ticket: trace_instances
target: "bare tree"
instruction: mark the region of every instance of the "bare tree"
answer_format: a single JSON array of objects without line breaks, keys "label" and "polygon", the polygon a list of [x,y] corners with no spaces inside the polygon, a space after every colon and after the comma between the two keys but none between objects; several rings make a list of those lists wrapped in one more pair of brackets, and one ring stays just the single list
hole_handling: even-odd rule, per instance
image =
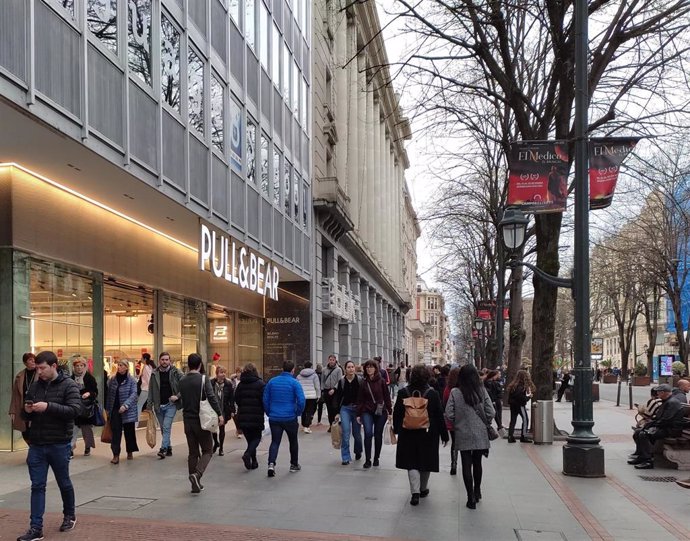
[{"label": "bare tree", "polygon": [[[397,0],[399,15],[407,20],[406,31],[417,37],[414,48],[402,66],[409,80],[419,88],[419,114],[425,116],[429,127],[460,136],[481,132],[482,126],[477,123],[476,111],[494,111],[499,134],[495,139],[506,154],[511,140],[561,139],[573,146],[574,70],[573,0],[524,0],[502,1],[459,0],[449,3],[442,0]],[[591,23],[589,86],[591,98],[590,130],[611,133],[622,130],[650,132],[681,122],[688,110],[688,83],[684,63],[688,53],[688,31],[690,4],[684,0],[658,2],[589,0],[589,15]],[[533,329],[533,374],[539,400],[551,398],[557,292],[553,287],[534,276]],[[559,274],[559,239],[562,223],[561,213],[536,216],[536,264],[551,275]]]}]

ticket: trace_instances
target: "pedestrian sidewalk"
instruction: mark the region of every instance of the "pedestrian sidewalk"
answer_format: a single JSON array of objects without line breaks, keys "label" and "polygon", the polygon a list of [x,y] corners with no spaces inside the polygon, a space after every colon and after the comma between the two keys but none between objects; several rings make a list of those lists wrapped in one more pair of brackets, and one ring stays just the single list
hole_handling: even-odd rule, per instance
[{"label": "pedestrian sidewalk", "polygon": [[[161,460],[145,444],[143,431],[138,432],[141,452],[133,460],[110,466],[107,446],[100,443],[91,457],[79,456],[81,441],[72,466],[80,522],[71,534],[58,534],[59,515],[47,517],[45,539],[182,539],[293,539],[334,541],[376,539],[453,541],[460,540],[583,540],[690,539],[689,493],[672,482],[648,481],[648,477],[686,477],[681,471],[656,469],[641,472],[626,464],[627,455],[632,449],[631,429],[633,413],[606,401],[595,404],[595,430],[606,450],[606,479],[584,479],[562,476],[562,443],[542,446],[494,441],[489,458],[484,461],[483,499],[474,511],[465,508],[466,498],[461,476],[449,476],[449,449],[441,449],[441,473],[431,475],[431,494],[416,507],[410,507],[407,474],[394,468],[395,446],[384,446],[380,468],[362,469],[362,461],[341,467],[339,451],[332,449],[325,425],[313,426],[313,434],[299,433],[301,473],[289,474],[287,440],[282,445],[275,479],[266,478],[267,437],[259,448],[260,469],[247,472],[240,461],[245,442],[228,429],[225,457],[214,456],[204,478],[205,489],[199,496],[191,496],[186,467],[186,446],[180,422],[173,429],[174,457]],[[23,453],[0,455],[0,540],[15,539],[28,522],[29,486]],[[571,403],[555,404],[555,417],[560,428],[570,430]],[[60,514],[60,496],[51,475],[48,490],[48,512]]]}]

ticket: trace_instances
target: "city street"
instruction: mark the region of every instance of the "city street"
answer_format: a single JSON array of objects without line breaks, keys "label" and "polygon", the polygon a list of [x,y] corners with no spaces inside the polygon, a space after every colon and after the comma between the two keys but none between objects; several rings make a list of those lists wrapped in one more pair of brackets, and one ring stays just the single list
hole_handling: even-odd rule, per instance
[{"label": "city street", "polygon": [[[360,463],[341,467],[339,453],[332,449],[325,425],[315,427],[313,435],[300,434],[302,472],[288,474],[287,442],[283,443],[275,479],[267,479],[264,469],[268,440],[261,442],[260,470],[246,472],[240,459],[245,441],[228,434],[225,457],[214,456],[203,482],[206,489],[198,496],[191,495],[186,470],[186,448],[179,422],[175,427],[175,456],[161,461],[145,446],[143,430],[138,433],[141,452],[134,460],[111,466],[107,447],[99,444],[93,457],[80,457],[79,448],[72,465],[78,508],[78,526],[72,534],[58,534],[60,498],[51,474],[45,533],[47,539],[230,539],[355,541],[378,540],[533,540],[690,539],[689,493],[671,481],[690,476],[659,464],[655,470],[638,471],[624,463],[633,446],[630,436],[633,413],[606,400],[595,404],[595,433],[601,437],[606,453],[606,479],[565,478],[561,472],[563,442],[542,446],[496,441],[484,466],[483,499],[474,512],[466,508],[462,476],[450,477],[448,449],[441,449],[441,473],[432,475],[430,484],[431,494],[416,507],[410,507],[407,474],[394,468],[394,448],[385,445],[380,467],[364,471]],[[22,452],[0,455],[0,523],[0,541],[13,539],[28,526],[29,483]],[[559,428],[570,429],[571,403],[555,404],[555,417]]]}]

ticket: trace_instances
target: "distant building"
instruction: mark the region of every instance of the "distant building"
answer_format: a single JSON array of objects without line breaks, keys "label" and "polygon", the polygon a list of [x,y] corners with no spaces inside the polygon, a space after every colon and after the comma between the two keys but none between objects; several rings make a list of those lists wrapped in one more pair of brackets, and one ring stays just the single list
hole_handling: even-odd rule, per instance
[{"label": "distant building", "polygon": [[445,364],[448,360],[446,356],[447,352],[446,338],[448,334],[447,319],[445,312],[445,303],[443,295],[438,289],[428,287],[424,280],[418,277],[417,284],[416,315],[424,330],[423,336],[417,339],[418,362],[422,362],[433,365],[438,364]]}]

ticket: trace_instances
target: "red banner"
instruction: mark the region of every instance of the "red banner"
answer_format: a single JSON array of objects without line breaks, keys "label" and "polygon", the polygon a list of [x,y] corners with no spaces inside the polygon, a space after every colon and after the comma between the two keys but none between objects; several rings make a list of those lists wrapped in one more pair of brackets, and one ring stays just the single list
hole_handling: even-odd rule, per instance
[{"label": "red banner", "polygon": [[509,186],[507,206],[519,207],[523,212],[532,213],[563,212],[566,207],[567,194],[568,158],[567,144],[562,141],[532,141],[511,143],[509,166]]},{"label": "red banner", "polygon": [[611,204],[615,190],[621,164],[641,138],[637,137],[622,137],[620,138],[592,138],[589,142],[589,168],[590,210],[606,208]]}]

